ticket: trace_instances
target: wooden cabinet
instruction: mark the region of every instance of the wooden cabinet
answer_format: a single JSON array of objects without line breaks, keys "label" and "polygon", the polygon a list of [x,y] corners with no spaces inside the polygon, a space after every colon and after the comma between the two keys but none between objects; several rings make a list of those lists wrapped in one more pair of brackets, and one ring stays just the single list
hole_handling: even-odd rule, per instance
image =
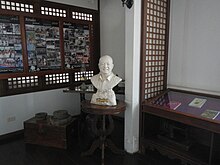
[{"label": "wooden cabinet", "polygon": [[51,116],[47,116],[47,119],[45,120],[36,120],[36,118],[34,117],[24,122],[24,129],[25,143],[42,145],[45,146],[54,147],[63,149],[67,149],[71,142],[72,138],[72,131],[74,124],[74,119],[70,122],[61,126],[58,126],[52,125],[50,120],[51,118]]}]

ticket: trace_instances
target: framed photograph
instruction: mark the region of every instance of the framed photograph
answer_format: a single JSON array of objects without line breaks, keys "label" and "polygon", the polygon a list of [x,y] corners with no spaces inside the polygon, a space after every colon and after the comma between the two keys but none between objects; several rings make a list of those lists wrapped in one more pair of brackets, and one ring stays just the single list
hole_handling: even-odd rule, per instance
[{"label": "framed photograph", "polygon": [[89,25],[82,25],[65,22],[64,21],[63,34],[64,40],[65,64],[65,68],[68,69],[74,68],[81,67],[82,64],[89,66],[90,60],[90,34]]},{"label": "framed photograph", "polygon": [[59,23],[58,21],[45,20],[41,19],[33,18],[26,17],[25,20],[26,38],[28,54],[28,59],[29,71],[32,72],[46,70],[54,70],[61,69],[61,63],[60,44]]},{"label": "framed photograph", "polygon": [[7,16],[1,15],[0,18],[0,73],[20,72],[24,71],[23,70],[23,62],[22,51],[21,38],[20,25],[18,16]]}]

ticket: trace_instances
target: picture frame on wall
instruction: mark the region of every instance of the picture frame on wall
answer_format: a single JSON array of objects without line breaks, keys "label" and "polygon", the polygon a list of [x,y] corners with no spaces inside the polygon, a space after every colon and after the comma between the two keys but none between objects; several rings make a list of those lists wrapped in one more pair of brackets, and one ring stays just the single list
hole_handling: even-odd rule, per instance
[{"label": "picture frame on wall", "polygon": [[21,44],[21,36],[20,27],[19,18],[18,16],[0,15],[0,73],[10,73],[23,72],[24,68],[23,67],[22,45]]},{"label": "picture frame on wall", "polygon": [[42,19],[26,17],[25,19],[26,37],[26,41],[28,56],[28,60],[29,72],[33,72],[49,70],[57,70],[61,69],[61,63],[60,42],[59,21],[57,21]]},{"label": "picture frame on wall", "polygon": [[86,66],[87,68],[89,65],[91,56],[90,53],[90,29],[89,25],[84,25],[76,24],[68,22],[64,22],[63,27],[64,48],[65,65],[65,69],[70,69],[82,67],[82,64]]}]

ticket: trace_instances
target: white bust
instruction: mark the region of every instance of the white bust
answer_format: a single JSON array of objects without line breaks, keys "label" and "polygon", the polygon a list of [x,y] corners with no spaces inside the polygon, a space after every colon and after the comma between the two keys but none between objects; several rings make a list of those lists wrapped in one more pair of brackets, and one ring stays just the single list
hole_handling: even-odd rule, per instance
[{"label": "white bust", "polygon": [[114,92],[113,89],[122,79],[115,75],[112,71],[113,67],[114,67],[113,60],[110,56],[106,55],[104,56],[102,56],[99,60],[99,64],[98,64],[100,72],[98,73],[100,74],[94,75],[91,79],[91,81],[94,86],[97,90],[97,92],[92,96],[91,103],[101,105],[107,105],[112,106],[117,105],[116,101],[116,97]]}]

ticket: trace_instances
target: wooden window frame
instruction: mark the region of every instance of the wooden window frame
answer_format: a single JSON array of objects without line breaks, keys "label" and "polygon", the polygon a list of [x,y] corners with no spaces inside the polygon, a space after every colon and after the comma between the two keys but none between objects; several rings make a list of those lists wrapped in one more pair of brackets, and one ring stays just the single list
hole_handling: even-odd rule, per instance
[{"label": "wooden window frame", "polygon": [[[80,72],[81,68],[77,67],[69,69],[65,68],[64,44],[63,29],[63,22],[69,22],[78,25],[88,25],[90,33],[90,44],[89,48],[90,52],[90,60],[89,64],[85,68],[87,72],[98,73],[98,60],[100,56],[100,29],[99,10],[88,9],[80,7],[68,5],[52,2],[40,0],[34,0],[30,2],[23,0],[7,0],[4,2],[12,2],[17,3],[24,4],[28,3],[32,7],[26,6],[32,9],[33,7],[33,12],[25,12],[25,8],[23,12],[22,12],[10,7],[8,9],[4,9],[0,6],[1,15],[17,16],[19,17],[21,33],[22,45],[22,55],[23,59],[24,71],[16,73],[0,73],[0,96],[6,96],[16,94],[46,90],[60,88],[70,86],[80,82],[75,79],[75,72]],[[61,65],[61,69],[55,70],[50,70],[31,72],[29,71],[26,39],[25,22],[25,17],[28,17],[46,20],[51,20],[59,22],[60,44]],[[54,10],[56,13],[48,14],[42,14],[42,7],[48,7],[47,11],[48,10]],[[48,82],[48,76],[56,77],[58,83],[54,83]],[[77,12],[80,15],[84,13],[83,17],[73,17],[73,12]],[[11,87],[12,79],[15,84],[15,88]],[[29,81],[29,77],[34,77],[37,78]],[[33,85],[29,82],[36,81],[38,82]],[[65,78],[68,73],[68,80]],[[20,85],[24,82],[23,87]],[[62,16],[58,13],[61,12]],[[65,13],[65,15],[62,14]]]}]

